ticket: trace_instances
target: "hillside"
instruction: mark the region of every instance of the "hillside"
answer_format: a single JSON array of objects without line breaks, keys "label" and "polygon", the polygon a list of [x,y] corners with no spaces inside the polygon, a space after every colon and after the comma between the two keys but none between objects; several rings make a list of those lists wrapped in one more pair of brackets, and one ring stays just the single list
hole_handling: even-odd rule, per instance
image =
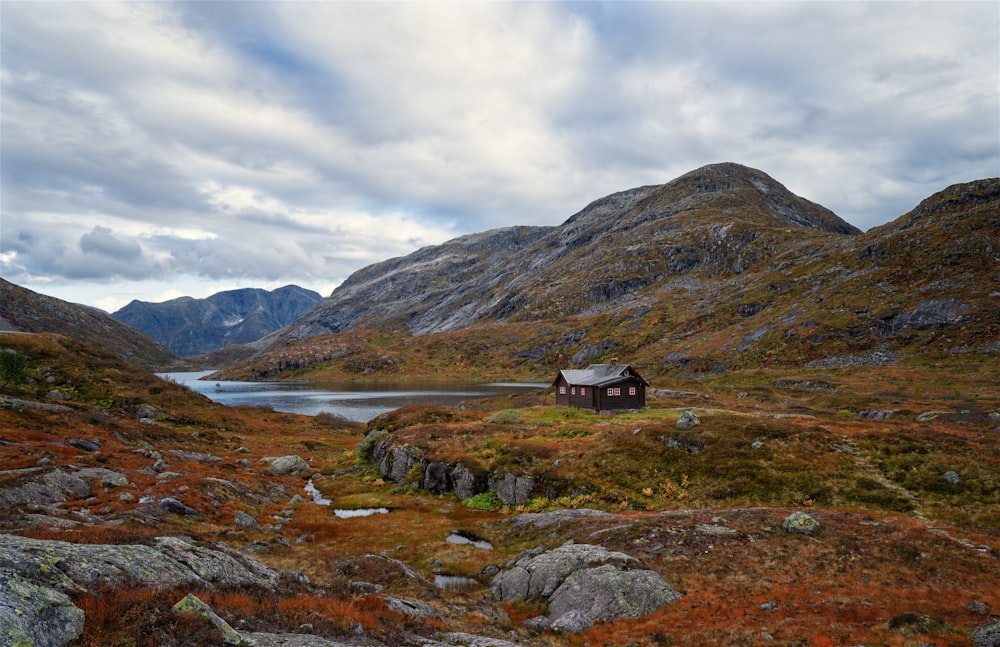
[{"label": "hillside", "polygon": [[147,367],[164,367],[178,364],[179,360],[172,352],[150,337],[120,322],[98,309],[71,303],[36,293],[0,278],[0,331],[32,333],[46,332],[62,334],[69,338],[85,342],[105,351]]},{"label": "hillside", "polygon": [[152,303],[135,300],[110,316],[154,338],[179,356],[186,357],[213,352],[226,346],[252,343],[294,321],[305,314],[321,300],[320,294],[292,285],[270,291],[252,288],[224,291],[202,299],[183,297],[159,303]]},{"label": "hillside", "polygon": [[823,241],[861,233],[827,209],[799,197],[762,172],[732,163],[706,166],[663,185],[636,188],[596,200],[558,227],[511,227],[470,235],[364,268],[350,277],[311,313],[285,331],[288,338],[295,339],[355,328],[405,331],[416,335],[484,324],[555,319],[598,311],[610,311],[637,297],[656,294],[673,278],[694,275],[718,277],[740,274],[786,247],[790,242]]},{"label": "hillside", "polygon": [[[270,347],[225,375],[232,377],[292,376],[328,380],[357,376],[434,374],[438,376],[546,380],[560,370],[619,357],[640,367],[644,376],[680,378],[765,367],[800,368],[889,364],[907,357],[996,355],[1000,347],[1000,324],[996,305],[997,251],[1000,247],[1000,179],[987,179],[945,188],[893,222],[861,235],[818,206],[793,200],[747,168],[725,165],[696,171],[666,185],[623,192],[595,202],[558,228],[511,228],[468,236],[362,269],[308,315],[285,330]],[[711,181],[718,171],[727,181]]]}]

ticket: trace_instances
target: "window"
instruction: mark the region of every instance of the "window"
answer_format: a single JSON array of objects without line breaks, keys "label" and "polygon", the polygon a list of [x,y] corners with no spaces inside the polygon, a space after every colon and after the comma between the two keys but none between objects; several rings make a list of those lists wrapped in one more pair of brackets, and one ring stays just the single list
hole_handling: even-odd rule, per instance
[{"label": "window", "polygon": [[576,387],[571,387],[571,395],[576,395]]},{"label": "window", "polygon": [[580,395],[582,396],[586,396],[587,394],[587,392],[586,387],[581,387],[580,391]]},{"label": "window", "polygon": [[629,389],[629,395],[631,396],[635,396],[637,392],[636,387],[634,386],[630,386]]},{"label": "window", "polygon": [[607,395],[610,396],[619,396],[621,395],[621,391],[620,387],[609,387],[607,390]]},{"label": "window", "polygon": [[565,395],[567,392],[566,386],[565,385],[561,385],[559,388],[559,392],[561,395]]}]

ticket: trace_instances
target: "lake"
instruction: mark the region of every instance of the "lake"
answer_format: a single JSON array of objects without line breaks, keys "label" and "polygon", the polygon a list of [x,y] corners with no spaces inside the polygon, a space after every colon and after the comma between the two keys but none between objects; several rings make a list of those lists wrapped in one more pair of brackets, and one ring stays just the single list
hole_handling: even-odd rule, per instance
[{"label": "lake", "polygon": [[405,385],[348,383],[333,389],[325,389],[308,382],[263,382],[209,381],[199,380],[215,371],[159,373],[160,377],[182,384],[220,403],[227,405],[255,405],[282,412],[310,415],[326,412],[359,422],[365,422],[378,415],[404,406],[415,404],[454,406],[465,400],[526,392],[548,387],[547,383],[422,384],[417,389],[411,381]]}]

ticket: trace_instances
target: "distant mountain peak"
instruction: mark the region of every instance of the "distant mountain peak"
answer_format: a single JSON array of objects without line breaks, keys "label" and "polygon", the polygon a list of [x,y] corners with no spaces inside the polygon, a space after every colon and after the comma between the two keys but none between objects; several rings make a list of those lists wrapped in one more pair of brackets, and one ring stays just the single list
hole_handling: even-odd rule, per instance
[{"label": "distant mountain peak", "polygon": [[186,296],[159,303],[134,301],[112,315],[115,319],[124,322],[156,339],[180,356],[191,356],[211,352],[233,344],[249,344],[291,323],[311,310],[323,298],[317,293],[292,284],[270,291],[258,288],[242,288],[220,292],[203,299],[197,299]]}]

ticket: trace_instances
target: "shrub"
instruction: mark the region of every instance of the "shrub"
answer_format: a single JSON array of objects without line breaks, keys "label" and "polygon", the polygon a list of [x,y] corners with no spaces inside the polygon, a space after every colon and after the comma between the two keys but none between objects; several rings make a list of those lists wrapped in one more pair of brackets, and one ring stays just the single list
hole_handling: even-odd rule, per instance
[{"label": "shrub", "polygon": [[476,495],[463,501],[466,506],[472,509],[487,511],[499,511],[503,506],[503,502],[495,492],[487,491]]},{"label": "shrub", "polygon": [[17,386],[27,381],[27,377],[26,368],[27,360],[25,356],[13,350],[5,349],[0,351],[0,390],[5,389],[9,385]]},{"label": "shrub", "polygon": [[486,418],[486,422],[497,424],[519,424],[524,422],[524,418],[522,412],[517,409],[507,409],[492,414]]},{"label": "shrub", "polygon": [[377,429],[366,434],[356,448],[355,453],[358,460],[364,462],[370,462],[373,449],[380,441],[389,435],[388,431]]}]

